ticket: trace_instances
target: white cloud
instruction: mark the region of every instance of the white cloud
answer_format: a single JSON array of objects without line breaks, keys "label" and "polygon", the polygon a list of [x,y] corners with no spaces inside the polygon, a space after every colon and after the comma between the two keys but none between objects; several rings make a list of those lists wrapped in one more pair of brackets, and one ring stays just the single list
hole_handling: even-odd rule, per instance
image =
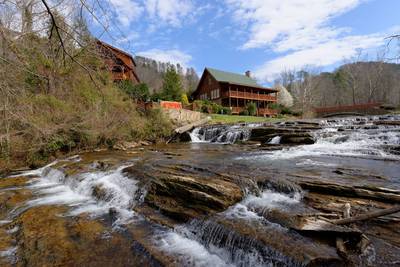
[{"label": "white cloud", "polygon": [[342,27],[335,27],[332,23],[332,19],[349,11],[369,0],[260,0],[224,0],[233,11],[233,19],[244,28],[248,30],[247,38],[240,48],[244,49],[267,48],[278,55],[275,59],[269,60],[254,71],[256,78],[265,81],[271,81],[277,74],[286,69],[299,69],[305,66],[322,67],[329,66],[356,55],[359,49],[366,50],[379,47],[384,44],[385,33],[376,33],[364,35],[351,35],[352,28]]},{"label": "white cloud", "polygon": [[329,66],[351,57],[357,54],[359,50],[366,50],[379,47],[385,43],[384,37],[387,36],[384,34],[373,34],[369,35],[349,36],[334,40],[330,40],[324,43],[319,44],[312,47],[300,50],[267,62],[256,70],[254,73],[259,80],[270,81],[276,77],[280,72],[286,69],[299,69],[305,66],[312,66],[316,67],[321,66]]},{"label": "white cloud", "polygon": [[169,50],[151,49],[151,50],[140,52],[137,53],[137,55],[149,58],[162,62],[169,62],[175,64],[179,63],[185,70],[189,65],[192,59],[192,56],[179,50],[175,49]]},{"label": "white cloud", "polygon": [[175,27],[178,27],[182,25],[183,20],[187,18],[194,10],[194,4],[189,0],[148,0],[145,4],[146,9],[150,18],[157,22],[164,23],[168,24]]},{"label": "white cloud", "polygon": [[[273,45],[273,48],[280,51],[288,48],[286,47],[281,47],[281,44],[285,45],[288,39],[293,44],[300,36],[301,46],[306,46],[318,42],[318,38],[323,41],[342,32],[342,29],[338,29],[327,27],[327,22],[334,17],[344,13],[355,7],[366,0],[280,0],[225,0],[230,7],[234,10],[234,17],[235,21],[249,26],[250,33],[246,42],[242,47],[243,49],[258,48]],[[301,37],[305,35],[309,38]],[[323,36],[319,36],[322,32]]]},{"label": "white cloud", "polygon": [[140,34],[137,32],[130,31],[127,35],[124,35],[117,40],[117,43],[120,44],[124,44],[129,43],[133,41],[139,40],[140,38]]},{"label": "white cloud", "polygon": [[124,26],[128,26],[142,15],[144,9],[143,8],[140,4],[134,0],[110,0],[110,4],[111,3],[115,10],[118,21]]}]

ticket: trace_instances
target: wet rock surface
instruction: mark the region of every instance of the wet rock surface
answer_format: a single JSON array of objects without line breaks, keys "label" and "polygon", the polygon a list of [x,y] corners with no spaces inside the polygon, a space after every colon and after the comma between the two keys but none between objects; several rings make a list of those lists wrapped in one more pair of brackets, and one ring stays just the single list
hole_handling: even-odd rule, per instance
[{"label": "wet rock surface", "polygon": [[395,116],[384,116],[316,121],[298,121],[264,125],[209,126],[193,130],[189,135],[193,143],[141,147],[131,146],[127,150],[87,153],[66,159],[61,159],[43,168],[0,178],[0,265],[5,266],[278,266],[397,266],[400,260],[400,215],[396,213],[339,226],[334,222],[347,216],[352,217],[390,208],[400,204],[400,159],[396,151],[400,143],[399,118]]}]

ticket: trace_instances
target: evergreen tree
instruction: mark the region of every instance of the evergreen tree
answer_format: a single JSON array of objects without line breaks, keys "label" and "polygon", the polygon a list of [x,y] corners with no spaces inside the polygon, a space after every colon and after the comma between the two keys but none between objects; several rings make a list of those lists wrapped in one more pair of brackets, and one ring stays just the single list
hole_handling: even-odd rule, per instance
[{"label": "evergreen tree", "polygon": [[180,101],[183,89],[181,79],[179,75],[174,67],[169,66],[164,76],[163,83],[163,87],[162,96],[164,100],[176,101]]},{"label": "evergreen tree", "polygon": [[148,86],[144,83],[136,84],[138,85],[133,85],[131,81],[121,81],[118,85],[122,91],[123,90],[126,93],[133,99],[137,100],[146,101],[149,97],[150,95]]}]

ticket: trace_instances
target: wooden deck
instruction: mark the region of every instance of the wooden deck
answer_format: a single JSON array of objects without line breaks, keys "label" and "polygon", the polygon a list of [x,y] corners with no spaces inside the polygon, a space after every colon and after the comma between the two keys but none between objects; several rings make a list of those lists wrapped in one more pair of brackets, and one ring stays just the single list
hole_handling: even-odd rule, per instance
[{"label": "wooden deck", "polygon": [[224,94],[225,98],[226,97],[242,99],[255,100],[262,101],[266,101],[275,102],[277,101],[277,97],[273,96],[274,95],[260,94],[248,92],[234,91],[229,91]]}]

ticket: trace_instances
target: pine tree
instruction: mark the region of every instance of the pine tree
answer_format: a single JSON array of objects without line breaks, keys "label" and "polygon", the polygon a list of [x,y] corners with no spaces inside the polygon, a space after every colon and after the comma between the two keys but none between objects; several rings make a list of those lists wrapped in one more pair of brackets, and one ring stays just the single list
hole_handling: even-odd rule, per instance
[{"label": "pine tree", "polygon": [[164,100],[175,101],[180,101],[183,89],[181,79],[175,68],[169,66],[164,76],[163,83],[163,87],[162,96]]}]

